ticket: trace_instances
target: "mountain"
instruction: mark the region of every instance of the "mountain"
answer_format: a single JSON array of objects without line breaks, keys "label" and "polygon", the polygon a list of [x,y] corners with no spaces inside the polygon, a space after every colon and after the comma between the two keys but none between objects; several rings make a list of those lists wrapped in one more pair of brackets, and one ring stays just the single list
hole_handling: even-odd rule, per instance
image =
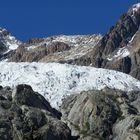
[{"label": "mountain", "polygon": [[6,29],[0,28],[0,60],[6,59],[7,57],[7,55],[12,55],[13,53],[18,47],[21,43],[20,41],[16,40],[16,38],[9,33]]},{"label": "mountain", "polygon": [[69,36],[59,35],[61,36],[56,36],[40,39],[32,39],[26,42],[20,46],[17,50],[15,54],[10,57],[8,61],[21,62],[54,62],[61,61],[63,62],[65,60],[69,61],[69,60],[78,58],[86,54],[91,51],[93,47],[97,44],[102,37],[101,35],[81,35]]},{"label": "mountain", "polygon": [[100,68],[111,69],[123,72],[129,74],[138,79],[140,79],[139,66],[140,65],[139,60],[139,40],[140,32],[139,28],[140,22],[140,8],[139,3],[131,7],[128,12],[122,15],[114,27],[113,25],[108,32],[103,36],[99,35],[83,35],[67,36],[63,35],[44,38],[31,39],[23,43],[17,43],[18,48],[11,54],[7,55],[0,60],[14,62],[44,62],[48,63],[49,62],[66,63],[75,65],[87,66],[91,66]]},{"label": "mountain", "polygon": [[96,34],[90,35],[77,35],[69,36],[63,35],[41,38],[30,39],[25,42],[21,42],[11,35],[6,29],[0,28],[0,113],[0,139],[5,140],[25,140],[23,139],[32,140],[56,140],[54,139],[63,140],[140,140],[140,64],[140,3],[139,3],[132,6],[126,13],[121,16],[116,25],[111,27],[105,35]]}]

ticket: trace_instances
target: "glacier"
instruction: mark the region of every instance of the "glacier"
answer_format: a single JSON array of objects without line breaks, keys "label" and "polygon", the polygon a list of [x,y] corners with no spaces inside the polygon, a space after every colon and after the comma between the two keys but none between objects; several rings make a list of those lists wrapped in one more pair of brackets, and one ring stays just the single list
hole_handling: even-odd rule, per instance
[{"label": "glacier", "polygon": [[14,87],[19,84],[27,84],[32,86],[33,90],[43,95],[50,103],[53,107],[58,109],[62,102],[63,98],[64,98],[69,95],[74,94],[80,93],[82,91],[86,91],[95,89],[96,90],[100,90],[106,87],[113,89],[118,89],[124,91],[140,90],[140,81],[139,81],[132,77],[126,74],[119,72],[111,70],[102,69],[92,67],[80,66],[64,64],[52,63],[35,63],[37,62],[30,63],[24,62],[20,63],[8,62],[0,62],[0,85],[5,86],[9,86],[13,88]]}]

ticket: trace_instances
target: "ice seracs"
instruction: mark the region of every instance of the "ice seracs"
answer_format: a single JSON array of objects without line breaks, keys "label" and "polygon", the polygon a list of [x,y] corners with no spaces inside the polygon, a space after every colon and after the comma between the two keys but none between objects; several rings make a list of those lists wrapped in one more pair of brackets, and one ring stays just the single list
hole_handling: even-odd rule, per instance
[{"label": "ice seracs", "polygon": [[58,108],[59,105],[61,105],[62,100],[65,96],[77,93],[79,93],[82,91],[92,90],[93,89],[100,90],[106,87],[108,87],[114,89],[118,89],[123,91],[140,90],[140,81],[139,81],[132,77],[123,73],[115,71],[102,69],[95,68],[91,67],[79,66],[74,65],[76,66],[66,64],[50,63],[17,63],[1,62],[0,65],[0,85],[13,87],[19,84],[27,84],[31,85],[34,90],[40,93],[50,102],[53,107]]}]

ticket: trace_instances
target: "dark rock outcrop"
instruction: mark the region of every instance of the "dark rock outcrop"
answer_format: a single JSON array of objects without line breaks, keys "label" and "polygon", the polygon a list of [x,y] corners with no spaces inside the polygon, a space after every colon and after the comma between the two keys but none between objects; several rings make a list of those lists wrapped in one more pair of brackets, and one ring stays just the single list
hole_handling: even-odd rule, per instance
[{"label": "dark rock outcrop", "polygon": [[3,54],[1,53],[7,50],[5,37],[9,35],[9,32],[7,30],[0,28],[0,56]]},{"label": "dark rock outcrop", "polygon": [[129,50],[130,54],[129,56],[118,59],[114,59],[113,61],[107,61],[105,62],[104,60],[104,64],[103,68],[110,69],[118,70],[120,71],[131,75],[139,80],[140,80],[140,73],[139,69],[140,63],[140,40],[139,42],[140,38],[140,30],[138,30],[135,36],[132,41],[129,45]]},{"label": "dark rock outcrop", "polygon": [[61,121],[60,122],[61,113],[51,107],[49,103],[39,94],[33,91],[31,87],[27,85],[18,85],[13,91],[9,88],[1,88],[0,91],[0,139],[3,140],[55,140],[70,140],[71,138],[71,132],[67,125]]}]

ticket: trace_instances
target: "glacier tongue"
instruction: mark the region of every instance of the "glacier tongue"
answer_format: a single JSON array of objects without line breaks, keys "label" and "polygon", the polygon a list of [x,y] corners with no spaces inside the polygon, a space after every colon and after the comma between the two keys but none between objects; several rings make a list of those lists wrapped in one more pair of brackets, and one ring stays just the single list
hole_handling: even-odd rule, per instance
[{"label": "glacier tongue", "polygon": [[59,105],[61,105],[61,102],[64,97],[75,93],[80,93],[81,91],[85,91],[95,89],[100,90],[106,87],[123,90],[124,91],[139,90],[140,88],[140,82],[137,80],[128,75],[116,71],[101,69],[91,67],[79,66],[75,66],[66,64],[50,63],[20,63],[0,62],[0,85],[5,86],[9,86],[13,87],[19,84],[28,84],[32,86],[33,90],[34,90],[40,93],[50,102],[53,107],[58,108]]}]

